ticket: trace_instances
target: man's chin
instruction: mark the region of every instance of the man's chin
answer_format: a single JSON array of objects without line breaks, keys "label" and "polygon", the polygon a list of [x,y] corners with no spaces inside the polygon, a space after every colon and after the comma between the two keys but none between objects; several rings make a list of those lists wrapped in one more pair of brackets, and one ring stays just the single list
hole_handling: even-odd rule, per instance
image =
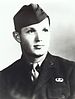
[{"label": "man's chin", "polygon": [[34,52],[27,52],[27,55],[31,57],[37,58],[42,56],[46,54],[48,52],[46,51],[36,51]]},{"label": "man's chin", "polygon": [[44,55],[44,53],[38,53],[40,54],[32,53],[34,54],[30,54],[34,57],[40,57]]}]

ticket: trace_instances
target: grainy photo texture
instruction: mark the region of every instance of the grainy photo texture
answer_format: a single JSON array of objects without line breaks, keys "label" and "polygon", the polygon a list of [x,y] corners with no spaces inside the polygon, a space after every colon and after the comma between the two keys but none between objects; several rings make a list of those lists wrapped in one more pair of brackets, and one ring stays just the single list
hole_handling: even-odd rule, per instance
[{"label": "grainy photo texture", "polygon": [[0,99],[75,99],[75,62],[69,60],[61,57],[59,56],[54,55],[50,53],[49,48],[51,38],[50,31],[51,19],[47,12],[38,4],[32,3],[28,4],[30,5],[23,5],[14,16],[13,19],[15,29],[13,32],[13,36],[14,38],[20,46],[21,48],[22,53],[21,58],[17,60],[9,66],[0,71]]}]

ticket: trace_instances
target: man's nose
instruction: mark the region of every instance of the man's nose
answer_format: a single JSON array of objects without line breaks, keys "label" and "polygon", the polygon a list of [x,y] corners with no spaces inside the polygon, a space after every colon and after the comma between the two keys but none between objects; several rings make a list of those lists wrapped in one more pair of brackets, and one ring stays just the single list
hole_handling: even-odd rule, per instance
[{"label": "man's nose", "polygon": [[42,41],[42,35],[43,37],[42,33],[38,33],[37,31],[35,39],[36,42]]}]

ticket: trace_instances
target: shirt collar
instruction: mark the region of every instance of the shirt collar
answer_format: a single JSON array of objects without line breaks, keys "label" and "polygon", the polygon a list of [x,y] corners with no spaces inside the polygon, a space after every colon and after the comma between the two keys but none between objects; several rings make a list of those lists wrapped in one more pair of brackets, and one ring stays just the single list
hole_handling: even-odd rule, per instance
[{"label": "shirt collar", "polygon": [[42,58],[42,59],[33,63],[29,63],[32,64],[34,65],[35,68],[37,65],[41,66],[41,65],[45,59],[47,55],[47,53],[45,53]]}]

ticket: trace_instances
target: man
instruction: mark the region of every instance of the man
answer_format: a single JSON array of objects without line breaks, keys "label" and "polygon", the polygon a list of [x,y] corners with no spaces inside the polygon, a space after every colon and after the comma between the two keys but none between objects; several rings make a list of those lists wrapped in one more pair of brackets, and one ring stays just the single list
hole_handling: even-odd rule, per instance
[{"label": "man", "polygon": [[22,57],[7,68],[1,71],[0,76],[0,99],[75,99],[75,63],[64,59],[56,56],[51,55],[48,51],[50,36],[49,28],[50,24],[50,19],[48,15],[41,9],[39,5],[35,4],[29,4],[31,5],[26,5],[21,8],[14,17],[15,32],[13,32],[13,35],[16,41],[20,43],[22,51]]}]

